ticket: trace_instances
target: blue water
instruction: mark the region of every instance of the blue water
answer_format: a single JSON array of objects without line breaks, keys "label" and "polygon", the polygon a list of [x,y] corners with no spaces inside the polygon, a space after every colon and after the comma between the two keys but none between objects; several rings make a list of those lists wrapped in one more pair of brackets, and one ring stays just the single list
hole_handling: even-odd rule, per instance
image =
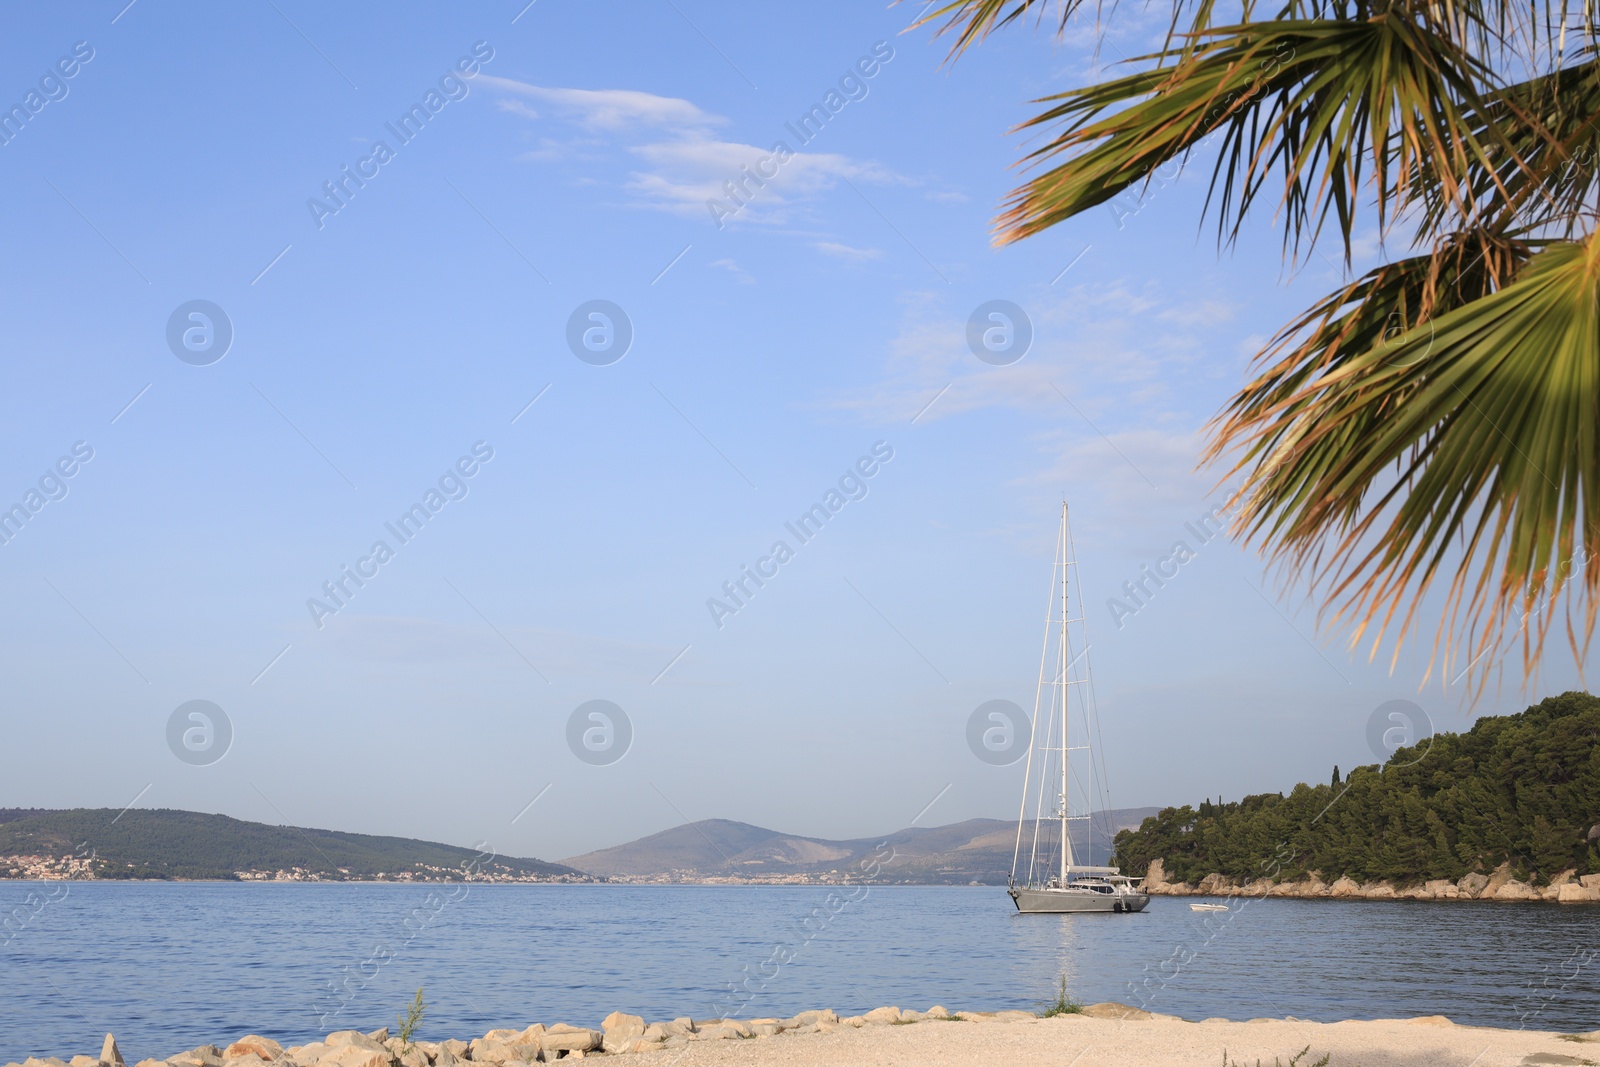
[{"label": "blue water", "polygon": [[[298,1043],[334,1029],[388,1026],[420,985],[429,1007],[421,1038],[472,1037],[493,1027],[559,1021],[591,1025],[616,1008],[651,1018],[780,1015],[822,1006],[853,1014],[882,1004],[979,1010],[1038,1007],[1064,975],[1075,1000],[1119,1000],[1190,1018],[1286,1016],[1323,1020],[1444,1014],[1461,1023],[1563,1030],[1600,1030],[1600,910],[1574,906],[1257,900],[1208,918],[1179,900],[1158,897],[1142,915],[1017,916],[1000,888],[872,887],[863,898],[830,908],[825,887],[698,887],[72,883],[64,898],[25,911],[0,938],[0,1061],[47,1054],[97,1053],[103,1033],[114,1032],[129,1063],[255,1032]],[[51,885],[0,884],[1,913]],[[728,986],[749,974],[747,1002],[729,1001]],[[329,991],[349,974],[343,994]]]}]

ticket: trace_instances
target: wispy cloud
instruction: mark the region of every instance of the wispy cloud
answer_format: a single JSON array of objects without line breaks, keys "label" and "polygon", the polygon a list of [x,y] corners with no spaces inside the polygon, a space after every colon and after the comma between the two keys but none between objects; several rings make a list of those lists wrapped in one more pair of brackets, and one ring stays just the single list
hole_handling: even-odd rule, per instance
[{"label": "wispy cloud", "polygon": [[845,244],[829,241],[819,241],[814,243],[814,247],[825,254],[851,262],[861,262],[880,259],[884,254],[881,249],[871,248],[857,248]]},{"label": "wispy cloud", "polygon": [[637,164],[629,169],[622,187],[634,196],[636,205],[688,216],[709,217],[708,200],[731,204],[730,192],[746,205],[736,214],[738,223],[786,224],[798,204],[815,199],[845,181],[875,184],[904,183],[908,181],[882,165],[831,153],[799,151],[791,136],[781,160],[773,149],[722,137],[716,131],[729,121],[684,99],[625,89],[576,89],[539,86],[506,78],[483,76],[488,86],[504,94],[498,105],[506,114],[545,125],[559,122],[577,127],[590,137],[576,142],[545,134],[539,149],[524,154],[525,160],[554,161],[579,152],[590,157],[596,135],[606,135],[610,147],[625,151]]},{"label": "wispy cloud", "polygon": [[[706,112],[684,99],[625,89],[587,89],[546,87],[501,77],[480,75],[480,80],[513,96],[539,101],[591,128],[602,130],[617,131],[635,127],[705,128],[726,123],[726,119]],[[539,112],[524,103],[519,111],[527,117],[539,118]],[[515,100],[502,102],[502,106],[519,103]]]}]

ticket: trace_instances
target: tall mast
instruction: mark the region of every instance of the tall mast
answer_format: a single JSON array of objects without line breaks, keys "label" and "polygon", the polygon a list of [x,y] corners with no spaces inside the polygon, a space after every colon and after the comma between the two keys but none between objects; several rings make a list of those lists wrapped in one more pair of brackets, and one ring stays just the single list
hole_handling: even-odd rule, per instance
[{"label": "tall mast", "polygon": [[1068,872],[1072,864],[1071,844],[1069,833],[1069,721],[1068,636],[1068,569],[1072,564],[1069,549],[1067,501],[1063,500],[1060,535],[1060,554],[1063,564],[1061,571],[1061,625],[1059,647],[1058,687],[1062,717],[1061,742],[1060,824],[1061,844],[1061,884],[1066,885]]}]

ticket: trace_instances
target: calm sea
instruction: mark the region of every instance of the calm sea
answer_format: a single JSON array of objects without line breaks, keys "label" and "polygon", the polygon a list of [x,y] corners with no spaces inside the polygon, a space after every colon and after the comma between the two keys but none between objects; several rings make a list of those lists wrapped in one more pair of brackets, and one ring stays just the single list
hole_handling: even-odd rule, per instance
[{"label": "calm sea", "polygon": [[[615,1008],[649,1018],[782,1015],[820,1006],[851,1014],[884,1004],[976,1010],[1038,1007],[1065,976],[1071,996],[1083,1002],[1118,1000],[1189,1018],[1291,1016],[1320,1020],[1441,1014],[1467,1024],[1566,1030],[1600,1029],[1600,910],[1572,906],[1259,900],[1211,917],[1190,911],[1185,901],[1158,897],[1143,915],[1018,916],[999,888],[877,887],[843,905],[824,887],[409,886],[401,885],[72,883],[65,897],[18,912],[0,938],[0,1061],[47,1054],[97,1053],[103,1033],[114,1032],[129,1063],[255,1032],[298,1043],[334,1029],[389,1026],[420,985],[428,1007],[421,1038],[470,1037],[497,1026],[560,1021],[593,1025]],[[62,884],[0,883],[1,913]],[[729,984],[743,982],[745,1000],[730,999]]]}]

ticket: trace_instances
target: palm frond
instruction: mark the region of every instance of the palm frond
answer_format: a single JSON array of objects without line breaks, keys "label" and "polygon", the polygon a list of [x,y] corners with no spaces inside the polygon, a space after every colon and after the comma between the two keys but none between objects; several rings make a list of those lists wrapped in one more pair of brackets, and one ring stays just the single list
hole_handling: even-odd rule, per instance
[{"label": "palm frond", "polygon": [[[1206,210],[1217,201],[1219,239],[1232,242],[1274,170],[1281,176],[1286,248],[1314,242],[1331,212],[1347,245],[1363,193],[1374,196],[1380,227],[1424,194],[1451,201],[1460,195],[1457,178],[1473,163],[1492,170],[1491,143],[1514,155],[1495,129],[1469,130],[1462,120],[1462,108],[1484,108],[1477,86],[1490,80],[1487,69],[1428,24],[1384,13],[1364,21],[1292,20],[1231,26],[1209,31],[1190,58],[1168,69],[1156,68],[1044,99],[1053,105],[1022,128],[1065,123],[1064,131],[1025,158],[1033,165],[1070,155],[1014,192],[996,223],[998,244],[1031,236],[1118,195],[1170,160],[1186,157],[1212,135],[1221,139]],[[1170,50],[1142,58],[1159,64],[1178,55]]]},{"label": "palm frond", "polygon": [[[1572,237],[1577,220],[1590,212],[1600,178],[1600,65],[1589,48],[1585,61],[1493,91],[1480,106],[1463,109],[1463,121],[1487,146],[1487,162],[1471,161],[1467,178],[1468,193],[1464,198],[1480,214],[1491,212],[1519,220],[1524,227],[1558,224]],[[1457,204],[1430,202],[1422,226],[1433,230],[1448,224]],[[1495,130],[1500,136],[1490,141],[1484,135]]]},{"label": "palm frond", "polygon": [[[1450,572],[1443,621],[1434,645],[1435,663],[1447,670],[1465,659],[1469,670],[1520,636],[1525,677],[1542,654],[1556,602],[1564,599],[1568,640],[1579,659],[1593,633],[1600,577],[1600,238],[1585,241],[1552,243],[1530,256],[1510,285],[1462,301],[1386,345],[1350,346],[1340,358],[1307,358],[1301,347],[1246,388],[1214,430],[1211,456],[1243,448],[1239,530],[1295,577],[1326,589],[1335,623],[1352,625],[1355,644],[1372,628],[1374,654],[1392,625],[1398,645],[1415,625],[1418,605],[1436,581]],[[1358,323],[1370,338],[1378,315],[1405,285],[1402,270],[1368,291]],[[1488,277],[1461,277],[1468,292],[1493,288]]]}]

